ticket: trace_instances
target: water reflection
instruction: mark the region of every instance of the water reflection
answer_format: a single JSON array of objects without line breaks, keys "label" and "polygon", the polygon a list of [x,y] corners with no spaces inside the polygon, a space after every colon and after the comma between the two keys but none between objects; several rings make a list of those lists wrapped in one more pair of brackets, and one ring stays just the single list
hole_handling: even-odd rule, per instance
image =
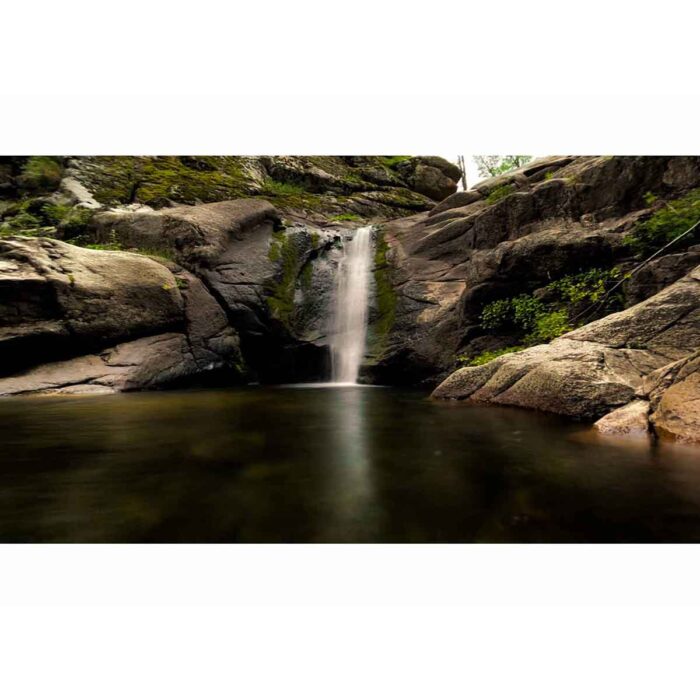
[{"label": "water reflection", "polygon": [[0,402],[0,435],[4,449],[0,459],[0,537],[1,541],[344,542],[401,542],[700,541],[700,454],[695,448],[600,439],[581,427],[553,417],[513,409],[430,402],[416,392],[346,386],[341,388],[260,388],[230,391],[197,391],[80,398],[23,399]]}]

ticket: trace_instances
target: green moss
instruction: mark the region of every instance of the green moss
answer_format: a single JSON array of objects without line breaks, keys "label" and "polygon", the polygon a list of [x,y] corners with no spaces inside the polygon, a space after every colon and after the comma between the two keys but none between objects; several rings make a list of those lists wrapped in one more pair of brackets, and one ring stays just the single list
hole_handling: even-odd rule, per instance
[{"label": "green moss", "polygon": [[136,202],[156,206],[160,206],[169,200],[190,204],[219,201],[250,195],[249,184],[238,158],[209,156],[193,157],[161,156],[157,157],[101,156],[84,160],[82,179],[86,180],[96,199],[105,204],[127,204]]},{"label": "green moss", "polygon": [[[668,202],[648,219],[635,227],[632,233],[625,237],[624,241],[637,256],[646,257],[665,245],[687,230],[700,219],[700,189],[695,189],[683,197]],[[696,229],[678,242],[678,246],[683,248],[700,243],[700,231]],[[648,192],[645,196],[646,203],[651,206],[656,200],[656,196]]]},{"label": "green moss", "polygon": [[299,254],[294,239],[281,231],[273,234],[268,256],[271,261],[279,263],[279,269],[276,279],[268,285],[266,299],[270,311],[274,317],[285,323],[289,323],[294,310],[294,298],[296,281],[299,265]]},{"label": "green moss", "polygon": [[386,257],[390,247],[385,239],[384,233],[380,230],[376,232],[374,259],[374,272],[376,303],[378,312],[377,319],[370,325],[370,339],[373,352],[379,354],[383,348],[395,321],[397,300],[391,277],[391,268]]},{"label": "green moss", "polygon": [[308,261],[304,266],[301,273],[300,277],[302,290],[307,293],[311,289],[313,280],[313,265],[311,261]]},{"label": "green moss", "polygon": [[487,351],[475,356],[461,356],[457,358],[459,362],[467,366],[479,366],[487,363],[503,355],[517,352],[524,349],[524,346],[511,346],[495,350]]},{"label": "green moss", "polygon": [[412,156],[383,156],[379,159],[385,166],[389,168],[393,168],[400,163],[411,159]]},{"label": "green moss", "polygon": [[505,198],[511,194],[515,192],[515,186],[511,184],[507,184],[498,187],[493,190],[486,198],[486,202],[489,204],[493,204]]},{"label": "green moss", "polygon": [[330,221],[339,221],[337,222],[346,221],[358,221],[363,218],[354,213],[343,213],[330,217]]},{"label": "green moss", "polygon": [[281,182],[271,179],[267,178],[259,195],[279,207],[286,208],[314,210],[320,208],[324,201],[322,197],[306,190],[303,186],[298,184]]}]

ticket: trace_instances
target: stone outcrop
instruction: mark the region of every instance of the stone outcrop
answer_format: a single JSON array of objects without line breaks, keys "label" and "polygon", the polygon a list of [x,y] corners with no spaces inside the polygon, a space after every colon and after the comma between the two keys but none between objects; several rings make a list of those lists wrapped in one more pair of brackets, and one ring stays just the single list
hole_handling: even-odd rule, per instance
[{"label": "stone outcrop", "polygon": [[[550,282],[594,268],[630,270],[636,265],[627,243],[628,236],[655,211],[648,194],[672,199],[700,185],[700,157],[580,157],[564,156],[537,160],[521,169],[477,184],[473,191],[455,193],[429,211],[383,224],[395,295],[395,320],[383,351],[371,368],[370,376],[377,382],[413,384],[419,382],[436,383],[455,368],[458,355],[474,356],[483,351],[520,343],[520,339],[482,328],[480,316],[487,303],[522,294],[541,295]],[[697,264],[697,252],[693,250],[663,257],[624,283],[625,305],[634,305],[671,284]]]},{"label": "stone outcrop", "polygon": [[[691,354],[700,346],[700,266],[685,277],[653,297],[631,308],[589,324],[550,343],[500,357],[481,366],[462,368],[453,373],[434,390],[433,397],[445,399],[468,399],[537,409],[588,420],[595,420],[615,409],[628,404],[643,393],[644,381],[653,371]],[[692,391],[693,380],[686,387]],[[653,410],[658,411],[657,405],[652,402]]]},{"label": "stone outcrop", "polygon": [[216,298],[231,324],[240,335],[244,353],[251,368],[262,381],[294,381],[325,378],[327,371],[326,312],[330,305],[336,261],[333,253],[343,231],[340,227],[323,232],[305,225],[282,226],[279,212],[267,201],[255,199],[244,199],[193,206],[182,206],[153,211],[111,211],[96,215],[91,224],[91,237],[98,242],[118,241],[119,245],[162,252],[197,275]]},{"label": "stone outcrop", "polygon": [[670,437],[681,441],[700,443],[700,350],[682,361],[675,363],[668,371],[663,373],[656,385],[650,388],[651,407],[652,411],[650,418],[654,431],[662,437]]},{"label": "stone outcrop", "polygon": [[0,395],[83,386],[128,390],[164,386],[180,380],[198,378],[219,370],[229,381],[241,381],[242,371],[238,337],[229,324],[225,314],[198,278],[173,263],[162,264],[141,254],[83,249],[53,239],[18,237],[0,239],[0,353],[3,375],[13,374],[0,380]]}]

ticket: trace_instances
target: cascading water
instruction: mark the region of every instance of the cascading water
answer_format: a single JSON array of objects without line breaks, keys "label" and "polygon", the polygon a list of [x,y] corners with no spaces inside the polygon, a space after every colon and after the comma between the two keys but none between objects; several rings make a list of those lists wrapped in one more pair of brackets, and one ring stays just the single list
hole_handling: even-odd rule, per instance
[{"label": "cascading water", "polygon": [[334,307],[331,347],[332,363],[332,384],[357,384],[360,366],[365,350],[367,330],[371,259],[372,255],[371,234],[372,226],[357,228],[351,240],[345,243],[344,254],[339,266]]}]

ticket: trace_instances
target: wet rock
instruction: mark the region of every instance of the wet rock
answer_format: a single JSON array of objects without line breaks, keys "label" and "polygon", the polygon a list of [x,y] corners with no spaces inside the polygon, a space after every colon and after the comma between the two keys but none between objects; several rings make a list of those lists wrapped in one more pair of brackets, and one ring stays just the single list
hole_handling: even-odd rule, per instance
[{"label": "wet rock", "polygon": [[700,267],[693,272],[653,297],[629,309],[606,317],[565,335],[549,344],[502,356],[480,367],[467,367],[454,372],[432,393],[435,398],[452,399],[466,399],[532,408],[593,421],[614,409],[629,403],[643,388],[645,377],[671,360],[683,358],[700,346]]},{"label": "wet rock", "polygon": [[700,350],[681,361],[674,364],[670,371],[664,372],[650,392],[652,404],[651,422],[658,436],[671,438],[685,442],[700,442]]},{"label": "wet rock", "polygon": [[614,435],[646,435],[649,431],[649,402],[644,400],[635,400],[609,413],[595,423],[595,428],[603,434]]}]

